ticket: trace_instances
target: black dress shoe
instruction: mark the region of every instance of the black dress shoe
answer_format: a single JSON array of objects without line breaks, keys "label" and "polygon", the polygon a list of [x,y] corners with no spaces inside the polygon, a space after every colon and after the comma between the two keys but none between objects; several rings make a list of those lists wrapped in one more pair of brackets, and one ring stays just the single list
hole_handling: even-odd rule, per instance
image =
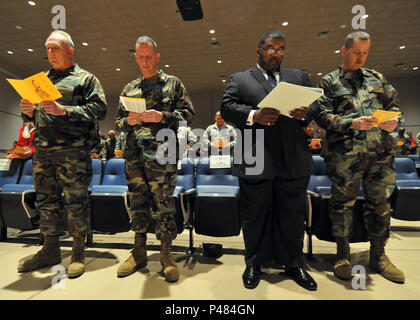
[{"label": "black dress shoe", "polygon": [[317,284],[315,281],[307,272],[303,267],[298,267],[294,268],[286,269],[286,275],[292,277],[295,282],[304,288],[311,291],[316,291],[317,289]]},{"label": "black dress shoe", "polygon": [[259,282],[260,282],[261,268],[260,266],[247,266],[244,272],[242,277],[245,288],[252,289],[253,289],[258,286]]}]

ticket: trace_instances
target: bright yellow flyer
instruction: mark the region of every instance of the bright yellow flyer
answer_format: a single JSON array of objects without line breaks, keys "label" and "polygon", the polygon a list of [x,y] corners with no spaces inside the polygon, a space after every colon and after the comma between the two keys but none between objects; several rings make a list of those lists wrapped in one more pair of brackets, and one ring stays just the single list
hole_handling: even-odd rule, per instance
[{"label": "bright yellow flyer", "polygon": [[398,115],[402,113],[398,111],[386,111],[381,109],[377,109],[372,116],[373,117],[377,119],[378,119],[378,123],[381,123],[390,120],[397,119]]},{"label": "bright yellow flyer", "polygon": [[22,80],[14,79],[5,79],[10,83],[23,99],[25,99],[33,103],[39,103],[43,101],[54,101],[62,96],[61,94],[43,71],[37,74]]}]

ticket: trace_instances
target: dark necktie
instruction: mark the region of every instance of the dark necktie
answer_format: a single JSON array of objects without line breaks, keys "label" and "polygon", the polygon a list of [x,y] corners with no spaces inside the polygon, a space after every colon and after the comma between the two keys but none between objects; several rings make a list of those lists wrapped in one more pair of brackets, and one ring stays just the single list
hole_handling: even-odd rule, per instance
[{"label": "dark necktie", "polygon": [[276,78],[275,77],[273,73],[269,72],[267,72],[268,77],[268,81],[271,85],[274,88],[277,84]]}]

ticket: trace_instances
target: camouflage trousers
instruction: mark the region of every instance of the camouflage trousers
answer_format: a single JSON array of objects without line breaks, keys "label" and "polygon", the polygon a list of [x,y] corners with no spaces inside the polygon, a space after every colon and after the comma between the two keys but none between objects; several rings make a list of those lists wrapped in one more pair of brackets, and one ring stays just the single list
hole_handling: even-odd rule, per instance
[{"label": "camouflage trousers", "polygon": [[37,148],[33,158],[33,168],[34,184],[37,195],[35,204],[40,213],[40,226],[41,232],[51,236],[56,236],[65,228],[68,222],[68,230],[72,236],[84,236],[90,232],[90,208],[88,196],[88,189],[92,176],[92,164],[89,151],[84,149],[55,147],[46,149],[42,148]]},{"label": "camouflage trousers", "polygon": [[176,184],[176,171],[168,170],[154,161],[150,161],[142,162],[138,161],[126,160],[125,170],[129,192],[130,210],[129,210],[132,221],[132,231],[143,233],[150,232],[155,232],[156,238],[161,241],[164,233],[168,232],[174,240],[177,235],[177,230],[176,223],[174,219],[175,212],[175,208],[172,197]]},{"label": "camouflage trousers", "polygon": [[390,230],[390,206],[389,199],[395,187],[395,182],[396,178],[394,156],[389,154],[379,154],[372,152],[368,154],[346,155],[329,154],[326,158],[327,168],[327,174],[333,183],[331,191],[331,198],[329,202],[329,214],[333,225],[332,230],[333,235],[337,237],[350,237],[353,225],[353,208],[362,182],[365,201],[363,207],[363,213],[365,226],[369,240],[375,237],[383,237],[388,238]]}]

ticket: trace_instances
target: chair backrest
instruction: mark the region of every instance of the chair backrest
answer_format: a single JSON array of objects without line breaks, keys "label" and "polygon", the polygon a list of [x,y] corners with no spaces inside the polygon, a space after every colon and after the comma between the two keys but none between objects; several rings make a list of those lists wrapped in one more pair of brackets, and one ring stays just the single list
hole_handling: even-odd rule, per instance
[{"label": "chair backrest", "polygon": [[418,162],[419,160],[420,162],[420,156],[417,154],[411,154],[413,155],[408,155],[409,158],[413,159],[413,160]]},{"label": "chair backrest", "polygon": [[8,184],[16,184],[19,178],[19,176],[21,169],[22,160],[20,159],[13,159],[10,164],[9,170],[5,171],[0,171],[0,187],[1,189],[3,185]]},{"label": "chair backrest", "polygon": [[196,184],[197,186],[202,185],[212,185],[231,186],[235,186],[239,187],[239,182],[237,177],[232,175],[233,158],[232,157],[230,163],[230,168],[210,168],[210,158],[200,158],[197,165],[197,169]]},{"label": "chair backrest", "polygon": [[102,177],[103,165],[101,160],[97,158],[93,158],[95,159],[92,159],[92,178],[89,187],[90,188],[94,185],[100,185],[101,183]]},{"label": "chair backrest", "polygon": [[311,175],[310,180],[308,185],[308,189],[311,191],[315,191],[314,189],[317,187],[330,187],[332,184],[331,180],[327,177],[326,172],[326,165],[324,160],[325,159],[318,155],[313,155],[314,169],[313,173]]},{"label": "chair backrest", "polygon": [[417,180],[419,179],[413,159],[406,157],[397,157],[396,159],[395,157],[396,173],[396,180]]},{"label": "chair backrest", "polygon": [[20,184],[33,185],[33,174],[32,159],[29,159],[24,162],[22,172],[18,182]]},{"label": "chair backrest", "polygon": [[178,167],[177,174],[177,181],[176,186],[182,187],[185,189],[183,190],[188,190],[194,187],[194,164],[193,160],[189,158],[184,158],[186,159],[182,159],[180,163],[180,167]]},{"label": "chair backrest", "polygon": [[127,184],[125,173],[125,159],[119,158],[112,158],[107,161],[105,165],[104,174],[102,181],[102,185],[121,185],[126,186]]}]

